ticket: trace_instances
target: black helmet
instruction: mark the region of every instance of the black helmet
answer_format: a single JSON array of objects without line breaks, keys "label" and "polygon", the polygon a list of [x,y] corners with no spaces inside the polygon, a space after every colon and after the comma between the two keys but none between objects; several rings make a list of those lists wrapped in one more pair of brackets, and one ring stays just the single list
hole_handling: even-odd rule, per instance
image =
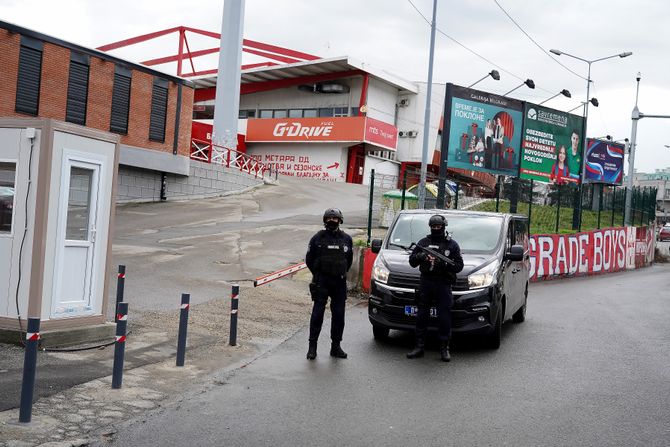
[{"label": "black helmet", "polygon": [[447,223],[447,220],[441,215],[434,215],[430,217],[429,222],[429,226],[439,226],[446,227]]},{"label": "black helmet", "polygon": [[323,222],[325,223],[327,218],[331,218],[334,217],[338,219],[340,224],[344,223],[343,222],[343,217],[342,213],[339,209],[333,208],[328,208],[324,213],[323,218]]}]

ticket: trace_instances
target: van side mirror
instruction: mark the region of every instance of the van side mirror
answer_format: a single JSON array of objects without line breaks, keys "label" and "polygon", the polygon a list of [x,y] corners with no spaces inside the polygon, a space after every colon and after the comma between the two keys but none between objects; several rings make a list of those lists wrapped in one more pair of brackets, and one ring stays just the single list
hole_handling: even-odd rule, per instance
[{"label": "van side mirror", "polygon": [[513,245],[505,255],[505,259],[507,260],[514,261],[522,261],[524,256],[524,249],[522,245]]},{"label": "van side mirror", "polygon": [[380,239],[373,239],[371,242],[371,251],[376,254],[377,254],[380,252],[382,244],[382,240]]}]

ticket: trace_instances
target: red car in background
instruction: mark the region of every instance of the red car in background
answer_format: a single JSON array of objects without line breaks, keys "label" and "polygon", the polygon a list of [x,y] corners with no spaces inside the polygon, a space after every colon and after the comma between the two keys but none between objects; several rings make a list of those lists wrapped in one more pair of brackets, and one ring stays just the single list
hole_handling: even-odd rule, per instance
[{"label": "red car in background", "polygon": [[657,241],[670,241],[670,226],[666,225],[659,230],[657,237]]}]

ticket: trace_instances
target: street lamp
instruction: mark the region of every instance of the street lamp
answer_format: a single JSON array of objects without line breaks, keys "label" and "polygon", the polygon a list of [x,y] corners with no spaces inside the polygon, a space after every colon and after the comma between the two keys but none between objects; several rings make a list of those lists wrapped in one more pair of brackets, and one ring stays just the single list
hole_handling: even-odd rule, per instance
[{"label": "street lamp", "polygon": [[491,72],[487,73],[484,77],[480,79],[468,86],[468,88],[470,88],[489,77],[490,76],[495,80],[500,80],[500,75],[498,71],[496,70],[492,70]]},{"label": "street lamp", "polygon": [[564,89],[559,92],[551,97],[539,103],[541,105],[555,98],[560,95],[562,95],[568,98],[571,98],[571,93],[566,89]]},{"label": "street lamp", "polygon": [[509,91],[502,96],[506,96],[517,89],[523,86],[524,85],[528,86],[530,89],[534,89],[535,87],[534,81],[532,79],[528,79],[522,83],[518,86]]},{"label": "street lamp", "polygon": [[[584,152],[587,145],[587,130],[588,108],[590,88],[591,78],[590,79],[591,65],[596,62],[616,57],[623,58],[632,55],[632,52],[624,52],[609,56],[593,60],[589,60],[555,49],[550,49],[550,52],[558,56],[564,55],[587,63],[588,65],[587,87],[586,96],[586,101],[584,105],[584,110],[583,114],[584,118],[583,141],[583,150]],[[573,215],[573,229],[581,229],[581,200],[579,200],[578,207],[575,207],[575,211]],[[584,178],[584,171],[585,163],[582,161],[582,170],[580,176],[580,180]],[[582,182],[580,181],[580,187],[579,192],[581,193]]]},{"label": "street lamp", "polygon": [[[598,102],[597,98],[594,97],[589,101],[594,107],[598,107],[599,105],[599,100]],[[581,102],[580,105],[577,106],[565,113],[569,113],[581,107],[583,107],[585,106],[585,102]]]}]

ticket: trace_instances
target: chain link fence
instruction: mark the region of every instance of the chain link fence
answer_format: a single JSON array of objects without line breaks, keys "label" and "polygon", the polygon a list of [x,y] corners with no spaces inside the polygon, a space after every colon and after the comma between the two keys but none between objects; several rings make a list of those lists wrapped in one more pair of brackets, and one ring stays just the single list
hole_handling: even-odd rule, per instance
[{"label": "chain link fence", "polygon": [[[499,177],[494,189],[486,188],[479,184],[468,183],[451,178],[447,179],[445,191],[445,208],[522,214],[528,216],[531,234],[567,234],[603,228],[624,226],[626,198],[630,194],[631,205],[630,224],[634,226],[648,225],[655,220],[657,189],[648,187],[635,187],[630,191],[624,187],[599,184],[586,184],[581,187],[573,185],[556,185],[509,177]],[[401,177],[388,175],[375,175],[373,169],[370,174],[370,194],[368,236],[373,228],[388,228],[400,210],[418,208],[418,195],[419,179],[418,172],[405,171]],[[426,181],[425,209],[437,208],[437,174],[428,171]]]}]

